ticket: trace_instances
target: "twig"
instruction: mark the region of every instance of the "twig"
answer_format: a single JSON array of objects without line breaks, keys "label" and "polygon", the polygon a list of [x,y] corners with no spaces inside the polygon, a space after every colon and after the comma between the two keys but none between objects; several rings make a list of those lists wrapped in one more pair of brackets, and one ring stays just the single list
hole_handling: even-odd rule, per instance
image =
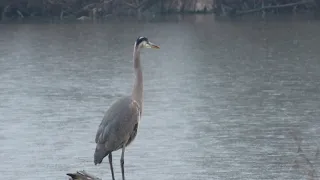
[{"label": "twig", "polygon": [[20,18],[24,18],[23,14],[18,10],[16,11],[17,13],[20,17]]},{"label": "twig", "polygon": [[62,10],[61,9],[60,16],[60,20],[62,20],[64,15],[64,11]]}]

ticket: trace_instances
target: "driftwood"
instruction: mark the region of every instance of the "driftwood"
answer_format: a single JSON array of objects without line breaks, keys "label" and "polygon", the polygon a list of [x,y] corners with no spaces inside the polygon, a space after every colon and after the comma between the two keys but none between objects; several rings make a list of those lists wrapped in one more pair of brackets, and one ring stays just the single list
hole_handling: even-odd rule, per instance
[{"label": "driftwood", "polygon": [[75,173],[67,173],[68,177],[69,175],[69,180],[102,180],[102,179],[95,176],[84,171],[84,170],[82,171],[78,171]]}]

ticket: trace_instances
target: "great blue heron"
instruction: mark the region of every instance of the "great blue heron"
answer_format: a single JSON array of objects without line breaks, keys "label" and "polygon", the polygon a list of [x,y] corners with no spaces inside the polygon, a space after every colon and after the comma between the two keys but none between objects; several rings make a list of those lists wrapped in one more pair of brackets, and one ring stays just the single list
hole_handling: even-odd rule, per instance
[{"label": "great blue heron", "polygon": [[143,78],[140,60],[140,50],[143,48],[150,48],[159,49],[159,46],[152,43],[145,37],[138,37],[134,45],[133,56],[133,61],[135,77],[134,83],[133,90],[131,95],[122,97],[113,103],[110,107],[105,114],[99,127],[97,131],[95,140],[96,144],[96,147],[94,155],[94,164],[96,165],[101,163],[104,158],[108,155],[112,178],[114,180],[114,174],[112,162],[112,152],[117,150],[122,149],[122,152],[120,161],[121,165],[122,179],[125,180],[124,171],[124,156],[125,148],[134,140],[136,136],[139,123],[142,112],[143,102]]}]

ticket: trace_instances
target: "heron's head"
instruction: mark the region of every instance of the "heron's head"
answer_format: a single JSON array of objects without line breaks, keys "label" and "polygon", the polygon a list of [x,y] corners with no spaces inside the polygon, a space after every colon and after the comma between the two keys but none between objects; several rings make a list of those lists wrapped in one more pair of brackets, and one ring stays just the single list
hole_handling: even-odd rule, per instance
[{"label": "heron's head", "polygon": [[148,40],[148,38],[140,36],[141,37],[138,37],[135,43],[135,48],[139,49],[143,48],[147,48],[160,49],[160,47],[152,43]]}]

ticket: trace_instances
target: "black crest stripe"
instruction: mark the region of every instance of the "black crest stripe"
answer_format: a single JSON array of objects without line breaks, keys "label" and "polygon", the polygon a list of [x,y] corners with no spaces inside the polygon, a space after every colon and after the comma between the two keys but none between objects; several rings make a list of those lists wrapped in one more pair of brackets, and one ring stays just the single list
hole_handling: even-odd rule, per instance
[{"label": "black crest stripe", "polygon": [[136,46],[138,46],[141,42],[145,41],[149,41],[148,40],[146,37],[143,37],[141,36],[137,38],[136,42]]}]

